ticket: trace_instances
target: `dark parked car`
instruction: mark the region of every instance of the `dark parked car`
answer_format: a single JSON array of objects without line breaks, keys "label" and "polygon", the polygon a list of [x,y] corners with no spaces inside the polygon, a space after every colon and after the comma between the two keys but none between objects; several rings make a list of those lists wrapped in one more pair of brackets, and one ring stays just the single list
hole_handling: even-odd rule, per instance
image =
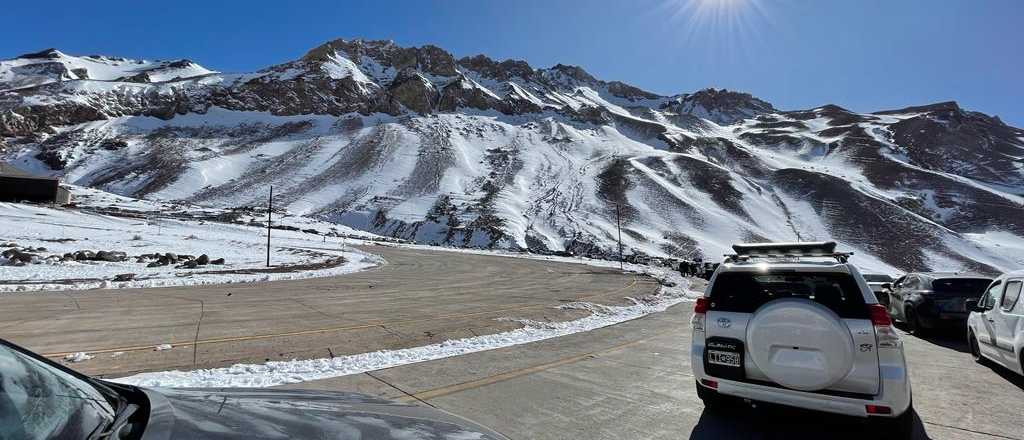
[{"label": "dark parked car", "polygon": [[918,335],[937,328],[964,328],[969,312],[965,305],[966,300],[978,300],[994,279],[976,274],[946,273],[909,273],[899,278],[890,285],[887,291],[888,299],[887,308],[891,317],[905,323],[908,331]]},{"label": "dark parked car", "polygon": [[401,404],[354,393],[274,389],[150,389],[113,383],[85,376],[0,339],[0,439],[122,440],[285,439],[506,439],[497,433],[437,409]]}]

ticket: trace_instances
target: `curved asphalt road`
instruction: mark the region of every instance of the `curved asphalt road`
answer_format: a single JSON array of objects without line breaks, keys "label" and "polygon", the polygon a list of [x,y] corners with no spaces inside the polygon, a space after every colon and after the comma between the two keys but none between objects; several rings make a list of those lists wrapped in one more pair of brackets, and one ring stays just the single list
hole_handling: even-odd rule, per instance
[{"label": "curved asphalt road", "polygon": [[[76,369],[93,374],[119,376],[141,371],[218,367],[240,362],[264,362],[268,360],[315,358],[423,345],[450,339],[504,331],[519,327],[518,323],[495,320],[500,317],[546,320],[566,320],[580,317],[586,312],[554,309],[561,303],[580,300],[609,304],[624,302],[622,298],[655,292],[657,285],[652,279],[584,265],[462,253],[376,246],[362,248],[385,258],[388,264],[360,273],[317,279],[229,285],[6,295],[0,296],[0,336],[53,358],[81,350],[97,357],[74,365]],[[154,351],[158,344],[173,344],[173,350]]]}]

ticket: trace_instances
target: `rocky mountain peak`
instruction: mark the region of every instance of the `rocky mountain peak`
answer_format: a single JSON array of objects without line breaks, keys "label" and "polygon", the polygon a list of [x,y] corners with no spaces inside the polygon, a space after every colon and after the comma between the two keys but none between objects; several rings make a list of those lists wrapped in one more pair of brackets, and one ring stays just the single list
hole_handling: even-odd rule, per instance
[{"label": "rocky mountain peak", "polygon": [[173,68],[185,68],[194,66],[198,65],[189,59],[181,59],[179,60],[173,61],[167,64],[166,67]]},{"label": "rocky mountain peak", "polygon": [[27,59],[57,59],[65,56],[65,54],[54,48],[48,48],[41,51],[19,55],[19,56],[15,58]]},{"label": "rocky mountain peak", "polygon": [[706,88],[690,94],[684,95],[686,99],[700,104],[708,108],[726,108],[730,107],[737,108],[743,107],[755,109],[765,112],[775,111],[775,108],[769,103],[753,96],[748,93],[732,91],[726,89]]},{"label": "rocky mountain peak", "polygon": [[898,114],[919,113],[942,112],[959,112],[963,110],[956,101],[946,101],[919,106],[912,106],[899,109],[875,112],[875,114]]},{"label": "rocky mountain peak", "polygon": [[731,124],[741,120],[762,114],[776,112],[775,108],[769,103],[746,93],[731,91],[726,89],[706,88],[690,94],[678,95],[672,104],[666,106],[682,114],[689,114],[711,120],[721,124]]},{"label": "rocky mountain peak", "polygon": [[392,40],[370,40],[356,39],[352,40],[336,39],[324,43],[310,50],[300,58],[301,60],[311,62],[327,62],[336,53],[341,52],[347,57],[353,59],[358,59],[363,55],[378,59],[386,58],[386,54],[396,46]]},{"label": "rocky mountain peak", "polygon": [[507,81],[513,78],[529,78],[534,74],[534,70],[527,62],[520,60],[514,60],[510,59],[499,62],[481,54],[469,57],[464,57],[458,60],[458,64],[462,67],[480,74],[485,77],[502,81]]},{"label": "rocky mountain peak", "polygon": [[1022,130],[1006,125],[998,116],[990,115],[981,112],[964,109],[955,101],[945,101],[921,106],[912,106],[894,110],[879,111],[874,113],[882,115],[889,114],[918,114],[935,119],[963,124],[963,123],[988,125],[1007,133],[1006,136],[1019,136]]},{"label": "rocky mountain peak", "polygon": [[456,63],[454,57],[446,51],[436,46],[426,45],[419,47],[402,47],[389,40],[364,40],[360,39],[352,40],[337,39],[325,43],[307,52],[301,59],[303,61],[317,63],[331,62],[334,55],[339,54],[357,63],[364,57],[368,57],[383,66],[400,70],[410,67],[416,68],[427,73],[443,76],[453,76],[457,74]]},{"label": "rocky mountain peak", "polygon": [[573,65],[557,64],[548,70],[551,72],[556,72],[556,73],[572,79],[579,83],[587,84],[596,83],[599,81],[587,72],[581,67]]},{"label": "rocky mountain peak", "polygon": [[618,81],[610,81],[608,84],[608,89],[610,93],[616,96],[632,100],[641,99],[654,99],[663,98],[659,95],[648,92],[634,86]]}]

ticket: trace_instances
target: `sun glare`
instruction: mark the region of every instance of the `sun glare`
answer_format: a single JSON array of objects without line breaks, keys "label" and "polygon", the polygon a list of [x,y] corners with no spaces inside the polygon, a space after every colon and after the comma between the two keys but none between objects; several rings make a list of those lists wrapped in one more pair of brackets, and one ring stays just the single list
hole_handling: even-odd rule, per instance
[{"label": "sun glare", "polygon": [[732,57],[745,57],[747,51],[756,50],[762,39],[763,33],[773,26],[761,0],[666,0],[662,5],[662,11],[669,16],[667,23],[678,31],[684,45],[706,45],[721,51],[722,55]]}]

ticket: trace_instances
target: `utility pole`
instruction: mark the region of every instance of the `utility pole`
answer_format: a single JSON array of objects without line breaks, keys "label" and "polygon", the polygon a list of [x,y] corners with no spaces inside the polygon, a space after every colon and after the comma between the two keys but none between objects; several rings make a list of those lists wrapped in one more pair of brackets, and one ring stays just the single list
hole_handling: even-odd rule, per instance
[{"label": "utility pole", "polygon": [[621,219],[620,206],[617,202],[616,207],[616,220],[618,235],[618,254],[620,265],[620,270],[623,270],[623,256],[622,252],[621,229]]},{"label": "utility pole", "polygon": [[268,204],[267,236],[267,258],[266,263],[267,267],[270,267],[271,238],[271,217],[272,211],[273,189],[272,184],[270,187],[270,192]]}]

